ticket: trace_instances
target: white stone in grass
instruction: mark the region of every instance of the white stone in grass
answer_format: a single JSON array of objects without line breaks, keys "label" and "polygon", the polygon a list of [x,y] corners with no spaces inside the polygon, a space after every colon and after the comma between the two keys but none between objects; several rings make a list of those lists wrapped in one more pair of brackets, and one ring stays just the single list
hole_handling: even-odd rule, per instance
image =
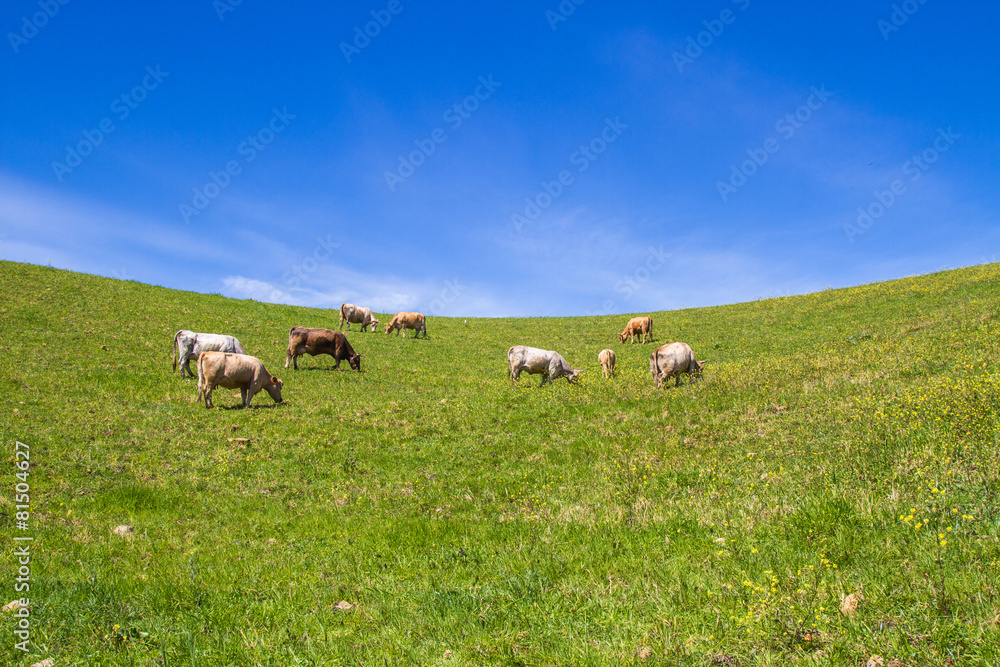
[{"label": "white stone in grass", "polygon": [[53,659],[48,658],[41,661],[34,663],[29,667],[51,667],[55,664]]},{"label": "white stone in grass", "polygon": [[7,604],[2,607],[2,612],[11,612],[16,611],[21,608],[21,604],[19,600],[13,600]]},{"label": "white stone in grass", "polygon": [[134,530],[132,526],[128,525],[119,525],[114,528],[112,532],[117,535],[122,536],[127,536],[133,534]]},{"label": "white stone in grass", "polygon": [[334,605],[334,608],[340,611],[348,611],[354,608],[354,605],[346,601],[342,600]]}]

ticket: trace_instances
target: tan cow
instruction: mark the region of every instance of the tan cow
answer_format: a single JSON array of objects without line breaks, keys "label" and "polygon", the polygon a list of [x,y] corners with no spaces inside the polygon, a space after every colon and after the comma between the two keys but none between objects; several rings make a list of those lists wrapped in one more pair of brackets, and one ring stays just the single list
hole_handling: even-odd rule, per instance
[{"label": "tan cow", "polygon": [[626,338],[630,338],[633,344],[635,339],[640,333],[642,336],[642,344],[646,343],[646,336],[649,335],[650,340],[652,340],[652,319],[648,316],[641,316],[630,319],[624,331],[619,336],[620,343],[624,343]]},{"label": "tan cow", "polygon": [[229,389],[240,388],[243,407],[249,407],[253,397],[263,388],[276,403],[282,403],[282,381],[270,375],[260,360],[253,356],[212,351],[205,351],[198,358],[198,376],[199,400],[203,395],[207,409],[213,407],[212,392],[217,386]]},{"label": "tan cow", "polygon": [[613,350],[609,349],[604,349],[599,353],[598,357],[603,373],[605,377],[614,377],[615,373],[616,356]]},{"label": "tan cow", "polygon": [[692,382],[697,378],[701,378],[705,361],[697,362],[692,349],[688,344],[681,342],[675,342],[658,347],[650,357],[650,367],[655,387],[658,388],[671,377],[675,377],[675,386],[680,385],[680,376],[687,373]]},{"label": "tan cow", "polygon": [[375,332],[380,321],[374,317],[374,313],[368,307],[362,307],[347,303],[343,303],[340,309],[340,313],[338,330],[342,330],[345,322],[347,323],[347,330],[350,332],[351,324],[361,324],[361,331],[365,332],[367,327],[371,326],[371,332]]},{"label": "tan cow", "polygon": [[388,334],[395,328],[398,337],[400,329],[403,331],[403,337],[406,337],[406,329],[412,329],[416,330],[416,337],[419,337],[422,331],[424,339],[427,337],[425,319],[424,314],[413,312],[397,312],[386,326],[385,333]]}]

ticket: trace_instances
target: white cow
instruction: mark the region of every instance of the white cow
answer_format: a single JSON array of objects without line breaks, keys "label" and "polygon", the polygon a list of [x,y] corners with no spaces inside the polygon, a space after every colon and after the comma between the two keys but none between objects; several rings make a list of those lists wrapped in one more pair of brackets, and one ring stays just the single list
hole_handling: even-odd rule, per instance
[{"label": "white cow", "polygon": [[701,377],[705,361],[697,362],[692,349],[688,344],[681,342],[675,342],[658,347],[650,356],[650,367],[655,387],[658,388],[671,377],[675,377],[675,386],[680,385],[680,376],[687,373],[691,380]]},{"label": "white cow", "polygon": [[546,380],[551,384],[555,379],[566,377],[569,383],[574,383],[583,371],[573,369],[558,352],[518,345],[510,348],[507,353],[508,363],[508,374],[512,384],[519,379],[521,372],[525,371],[529,374],[542,374],[541,386],[545,384]]},{"label": "white cow", "polygon": [[340,314],[338,330],[342,330],[345,322],[347,323],[347,329],[349,332],[351,323],[361,324],[361,331],[364,332],[369,325],[373,334],[380,321],[374,317],[374,313],[368,308],[346,303],[343,303],[340,309]]},{"label": "white cow", "polygon": [[198,333],[186,330],[179,330],[174,337],[173,369],[175,372],[180,363],[182,378],[186,371],[188,376],[195,376],[188,365],[191,359],[197,359],[203,351],[215,351],[246,354],[242,345],[235,337],[228,335],[205,333]]}]

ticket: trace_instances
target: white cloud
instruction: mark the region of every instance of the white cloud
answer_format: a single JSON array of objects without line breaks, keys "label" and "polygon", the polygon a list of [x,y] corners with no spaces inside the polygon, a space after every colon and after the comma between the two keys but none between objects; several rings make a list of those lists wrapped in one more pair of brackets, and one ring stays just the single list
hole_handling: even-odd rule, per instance
[{"label": "white cloud", "polygon": [[[58,267],[109,275],[129,260],[150,268],[150,256],[167,254],[177,259],[207,263],[216,263],[233,259],[234,253],[226,244],[208,243],[193,229],[178,229],[177,225],[110,206],[54,188],[35,184],[0,172],[0,232],[7,235],[6,243],[0,244],[0,256],[13,260],[37,261],[40,256],[61,258]],[[22,255],[14,254],[17,249],[30,251]],[[169,275],[171,267],[162,267]]]}]

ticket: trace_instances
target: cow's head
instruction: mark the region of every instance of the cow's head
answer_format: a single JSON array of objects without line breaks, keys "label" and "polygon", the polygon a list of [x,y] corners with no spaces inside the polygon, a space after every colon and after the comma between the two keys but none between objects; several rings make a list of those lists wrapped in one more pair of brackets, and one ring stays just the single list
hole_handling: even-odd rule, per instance
[{"label": "cow's head", "polygon": [[266,390],[271,397],[276,403],[280,403],[283,401],[281,393],[283,382],[276,377],[271,376],[270,381],[265,387]]},{"label": "cow's head", "polygon": [[348,358],[348,362],[352,370],[360,372],[361,368],[361,354],[355,353]]},{"label": "cow's head", "polygon": [[694,378],[701,378],[706,361],[695,361],[694,364],[695,368],[689,374]]},{"label": "cow's head", "polygon": [[392,322],[385,324],[385,333],[388,334],[393,330]]},{"label": "cow's head", "polygon": [[571,383],[575,383],[580,375],[585,371],[581,370],[575,370],[566,376],[567,380]]},{"label": "cow's head", "polygon": [[620,343],[624,343],[626,339],[627,335],[627,332],[623,332],[619,334],[619,337]]},{"label": "cow's head", "polygon": [[379,324],[379,320],[373,318],[370,323],[372,332],[375,332]]}]

